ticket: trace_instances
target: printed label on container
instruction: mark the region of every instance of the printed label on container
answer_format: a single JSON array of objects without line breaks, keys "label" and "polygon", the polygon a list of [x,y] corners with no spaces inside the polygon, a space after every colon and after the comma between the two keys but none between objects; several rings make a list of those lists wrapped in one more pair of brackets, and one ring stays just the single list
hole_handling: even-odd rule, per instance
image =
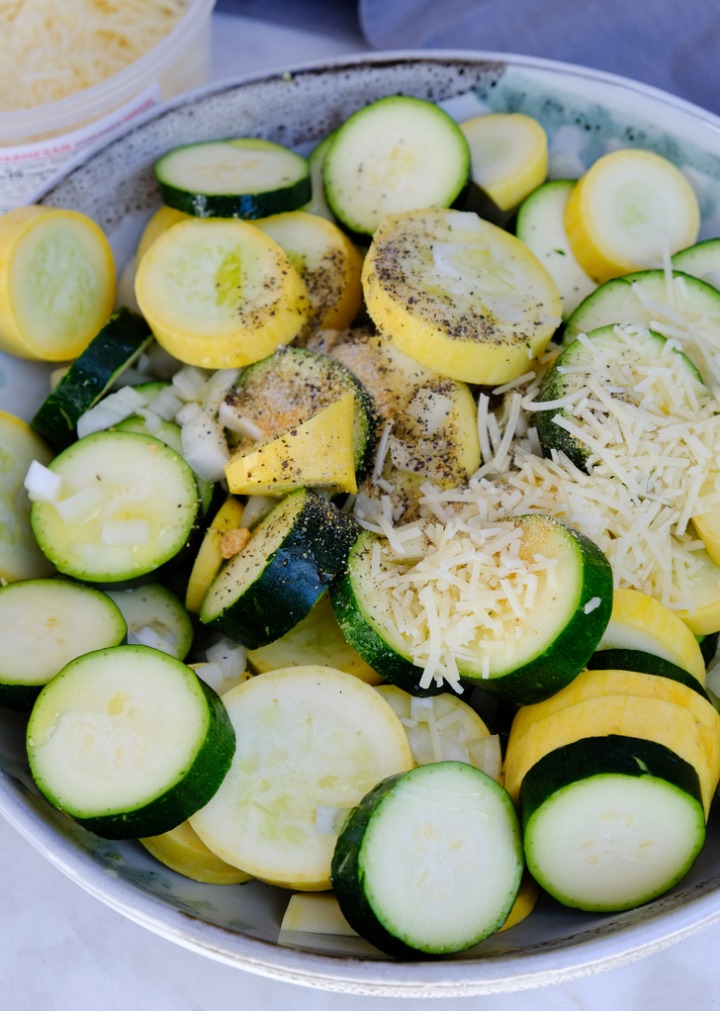
[{"label": "printed label on container", "polygon": [[158,104],[160,100],[159,84],[154,84],[128,102],[100,119],[68,133],[29,144],[13,146],[0,146],[0,213],[29,202],[45,180],[86,149],[119,133],[126,124]]}]

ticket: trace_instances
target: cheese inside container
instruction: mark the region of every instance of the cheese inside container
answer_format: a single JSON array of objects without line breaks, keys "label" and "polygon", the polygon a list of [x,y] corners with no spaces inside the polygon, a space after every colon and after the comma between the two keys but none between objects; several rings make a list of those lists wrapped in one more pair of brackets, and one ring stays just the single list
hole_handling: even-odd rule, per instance
[{"label": "cheese inside container", "polygon": [[0,6],[0,213],[31,200],[44,181],[87,149],[107,139],[158,103],[205,83],[210,77],[211,41],[211,15],[216,0],[17,0]]}]

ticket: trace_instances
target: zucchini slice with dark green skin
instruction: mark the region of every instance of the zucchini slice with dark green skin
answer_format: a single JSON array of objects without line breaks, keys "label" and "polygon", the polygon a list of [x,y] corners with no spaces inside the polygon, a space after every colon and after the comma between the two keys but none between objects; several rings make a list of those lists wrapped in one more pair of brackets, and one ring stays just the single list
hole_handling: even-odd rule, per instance
[{"label": "zucchini slice with dark green skin", "polygon": [[[696,367],[687,356],[669,343],[665,337],[642,326],[613,324],[594,330],[570,343],[550,367],[542,383],[537,402],[557,405],[537,412],[536,425],[539,438],[545,454],[558,450],[564,452],[577,467],[587,469],[597,431],[588,430],[587,442],[583,438],[583,420],[574,410],[573,400],[583,396],[592,397],[591,382],[597,382],[609,391],[608,395],[632,406],[640,407],[644,399],[655,397],[652,389],[639,392],[638,385],[648,374],[648,370],[661,364],[675,370],[677,395],[689,389],[688,403],[693,402],[703,381]],[[602,419],[601,410],[593,410],[593,416]],[[573,432],[566,429],[565,423],[572,424]]]},{"label": "zucchini slice with dark green skin", "polygon": [[32,419],[31,426],[56,450],[64,448],[75,440],[77,420],[104,395],[121,374],[133,364],[152,339],[150,328],[140,315],[128,308],[120,308],[72,364],[53,391],[49,394]]},{"label": "zucchini slice with dark green skin", "polygon": [[198,490],[193,472],[181,456],[158,439],[132,432],[107,430],[85,436],[61,452],[48,467],[61,479],[60,494],[56,501],[34,501],[31,507],[31,525],[39,546],[45,555],[63,574],[89,582],[104,584],[118,584],[144,577],[179,559],[196,535],[199,510]]},{"label": "zucchini slice with dark green skin", "polygon": [[547,892],[566,905],[590,911],[619,911],[632,908],[660,896],[686,875],[702,848],[706,835],[704,811],[698,775],[694,768],[668,748],[655,742],[616,735],[584,739],[556,749],[543,757],[525,775],[520,790],[525,855],[529,871]]},{"label": "zucchini slice with dark green skin", "polygon": [[357,535],[356,521],[322,497],[306,489],[300,489],[282,499],[257,525],[243,550],[225,563],[208,589],[200,608],[199,621],[222,632],[250,649],[256,649],[280,638],[306,616],[330,584],[343,570],[351,547]]},{"label": "zucchini slice with dark green skin", "polygon": [[[234,387],[226,397],[220,417],[229,429],[229,440],[232,450],[243,453],[249,452],[310,418],[323,408],[328,406],[349,390],[355,395],[354,445],[356,474],[360,480],[372,465],[375,454],[377,421],[372,399],[361,383],[348,368],[326,354],[292,346],[286,346],[243,370]],[[243,428],[254,431],[255,438],[243,433]]]},{"label": "zucchini slice with dark green skin", "polygon": [[[627,274],[605,282],[587,296],[576,308],[567,320],[564,330],[564,342],[568,343],[579,335],[612,324],[632,323],[649,327],[658,314],[658,307],[668,304],[667,276],[662,269],[652,269]],[[688,311],[701,315],[706,314],[715,317],[720,310],[720,292],[710,284],[681,271],[674,271],[674,276],[682,278],[686,293]]]},{"label": "zucchini slice with dark green skin", "polygon": [[127,628],[124,616],[114,602],[101,590],[65,579],[56,577],[22,580],[0,587],[0,625],[2,629],[3,649],[0,659],[0,704],[20,711],[29,711],[42,688],[73,658],[93,650],[123,644],[126,638]]},{"label": "zucchini slice with dark green skin", "polygon": [[[553,560],[553,575],[540,577],[531,604],[523,616],[512,621],[504,638],[483,644],[483,635],[494,636],[479,619],[473,639],[455,652],[455,660],[461,681],[509,701],[524,704],[544,699],[570,682],[581,671],[599,643],[612,611],[613,575],[607,558],[592,541],[553,518],[537,514],[513,518],[502,523],[521,526],[524,548],[529,558],[541,556]],[[423,660],[413,662],[411,640],[395,627],[394,607],[403,606],[392,594],[391,585],[403,565],[401,557],[383,554],[384,539],[369,531],[363,531],[352,549],[344,576],[330,590],[337,621],[349,642],[382,677],[417,696],[437,692],[437,682],[423,683]],[[446,583],[444,573],[431,588],[433,598],[446,597],[454,575],[450,572]],[[504,591],[487,589],[481,582],[476,594],[496,594],[495,604],[485,606],[503,608]],[[412,588],[412,561],[405,568],[401,593],[420,593]],[[422,619],[414,616],[413,627]]]},{"label": "zucchini slice with dark green skin", "polygon": [[510,797],[496,781],[466,763],[448,761],[423,765],[380,782],[350,813],[336,843],[331,871],[333,889],[346,920],[360,935],[386,953],[407,958],[446,954],[470,948],[500,928],[508,916],[519,890],[523,869],[523,857],[518,820]]},{"label": "zucchini slice with dark green skin", "polygon": [[691,688],[710,701],[706,691],[697,679],[688,671],[666,659],[642,650],[614,648],[598,650],[588,659],[587,668],[602,670],[608,669],[632,671],[671,679]]},{"label": "zucchini slice with dark green skin", "polygon": [[174,828],[206,804],[216,792],[230,766],[235,748],[235,733],[220,697],[179,660],[151,647],[136,645],[93,651],[70,662],[41,692],[28,720],[27,743],[30,767],[37,786],[52,804],[98,835],[115,839],[154,836]]},{"label": "zucchini slice with dark green skin", "polygon": [[312,189],[308,162],[304,157],[277,143],[255,138],[233,138],[223,140],[199,142],[174,148],[155,163],[155,175],[165,204],[192,216],[203,218],[211,217],[256,219],[287,211],[297,210],[310,200]]}]

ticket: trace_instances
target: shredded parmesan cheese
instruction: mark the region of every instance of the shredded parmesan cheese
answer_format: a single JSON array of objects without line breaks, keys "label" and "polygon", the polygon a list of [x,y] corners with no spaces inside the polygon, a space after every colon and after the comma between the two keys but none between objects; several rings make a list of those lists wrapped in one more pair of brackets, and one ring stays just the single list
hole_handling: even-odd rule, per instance
[{"label": "shredded parmesan cheese", "polygon": [[187,11],[187,0],[0,0],[0,112],[27,109],[64,98],[99,83],[133,63],[164,38]]}]

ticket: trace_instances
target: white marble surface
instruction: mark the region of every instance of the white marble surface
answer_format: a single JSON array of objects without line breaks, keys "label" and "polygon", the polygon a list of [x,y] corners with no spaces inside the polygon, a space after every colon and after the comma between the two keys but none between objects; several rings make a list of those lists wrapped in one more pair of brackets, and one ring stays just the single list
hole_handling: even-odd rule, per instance
[{"label": "white marble surface", "polygon": [[[143,929],[92,898],[44,859],[9,826],[0,820],[1,883],[0,892],[0,1008],[9,1011],[76,1011],[81,1007],[105,1011],[217,1011],[292,1008],[298,1011],[360,1011],[372,1002],[373,1011],[397,1009],[399,999],[353,996],[303,988],[256,976],[187,951]],[[699,1011],[720,1009],[720,923],[663,951],[614,970],[542,989],[472,998],[427,999],[422,1005],[453,1011],[481,1005],[484,1011],[604,1011],[611,1006],[616,1011],[675,1011],[687,1007]],[[362,49],[361,41],[353,38],[327,37],[248,20],[215,15],[215,73],[218,78]]]}]

